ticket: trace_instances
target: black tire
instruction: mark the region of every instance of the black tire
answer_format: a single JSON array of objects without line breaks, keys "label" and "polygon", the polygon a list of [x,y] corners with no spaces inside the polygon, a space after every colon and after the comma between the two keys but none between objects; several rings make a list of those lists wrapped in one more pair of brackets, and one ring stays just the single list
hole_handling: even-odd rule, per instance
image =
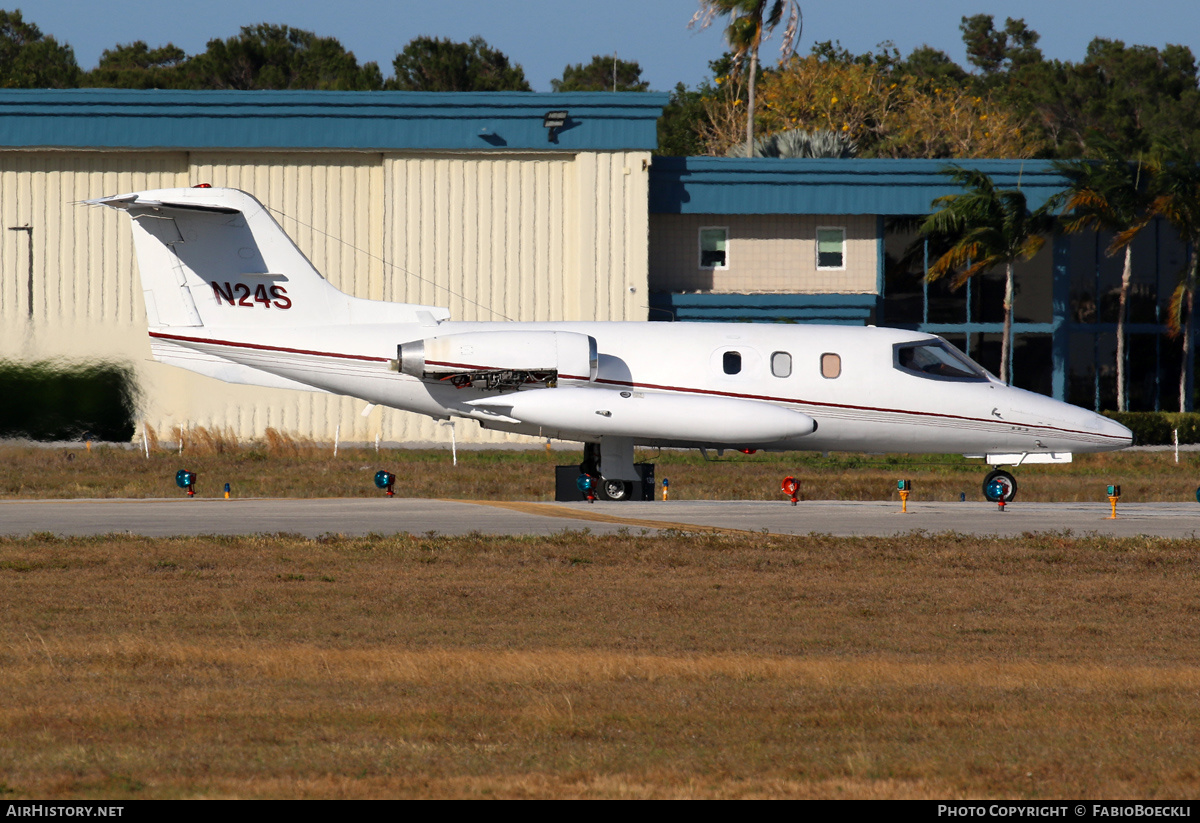
[{"label": "black tire", "polygon": [[984,479],[982,488],[984,496],[989,502],[998,503],[1002,501],[1009,504],[1015,497],[1017,492],[1017,483],[1012,474],[1002,470],[993,470]]},{"label": "black tire", "polygon": [[631,483],[615,480],[601,479],[600,483],[601,497],[606,500],[621,501],[629,499],[631,494]]}]

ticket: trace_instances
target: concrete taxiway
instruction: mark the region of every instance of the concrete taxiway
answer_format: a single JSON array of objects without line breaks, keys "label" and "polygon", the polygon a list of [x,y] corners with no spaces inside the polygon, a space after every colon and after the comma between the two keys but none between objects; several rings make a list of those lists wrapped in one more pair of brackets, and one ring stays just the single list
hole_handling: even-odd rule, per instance
[{"label": "concrete taxiway", "polygon": [[1007,536],[1029,533],[1059,533],[1186,538],[1200,536],[1200,506],[1196,503],[1120,503],[1115,521],[1107,503],[1013,503],[1002,513],[995,505],[981,502],[931,503],[910,500],[906,515],[895,502],[806,501],[793,506],[785,502],[703,501],[588,503],[477,502],[397,498],[349,499],[196,499],[156,500],[49,500],[0,502],[0,534],[17,536],[41,532],[70,536],[127,533],[150,536],[294,533],[314,537],[327,534],[357,535],[406,533],[539,535],[586,529],[601,535],[625,529],[635,534],[655,534],[665,530],[887,536],[917,532]]}]

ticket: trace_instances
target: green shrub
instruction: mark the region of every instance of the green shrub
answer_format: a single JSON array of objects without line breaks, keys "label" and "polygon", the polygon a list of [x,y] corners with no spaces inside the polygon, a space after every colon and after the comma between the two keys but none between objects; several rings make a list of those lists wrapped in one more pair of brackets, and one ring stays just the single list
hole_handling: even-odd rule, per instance
[{"label": "green shrub", "polygon": [[1167,416],[1172,422],[1172,427],[1179,430],[1179,443],[1184,444],[1200,443],[1200,413],[1172,413]]},{"label": "green shrub", "polygon": [[102,363],[72,364],[55,361],[24,363],[0,361],[0,437],[21,437],[41,441],[91,439],[106,441],[130,441],[135,431],[136,390],[132,369],[126,366]]},{"label": "green shrub", "polygon": [[1104,415],[1123,424],[1133,432],[1135,445],[1173,445],[1173,431],[1178,430],[1180,444],[1200,443],[1200,413],[1138,412],[1105,412]]}]

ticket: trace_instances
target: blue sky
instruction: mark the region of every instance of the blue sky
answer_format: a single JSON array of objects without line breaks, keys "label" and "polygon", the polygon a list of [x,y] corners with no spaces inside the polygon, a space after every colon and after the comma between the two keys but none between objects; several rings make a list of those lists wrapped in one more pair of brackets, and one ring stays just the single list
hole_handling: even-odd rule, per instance
[{"label": "blue sky", "polygon": [[[708,76],[707,64],[725,49],[719,25],[700,33],[686,27],[697,6],[695,0],[609,0],[585,3],[574,0],[444,0],[418,3],[405,0],[363,0],[347,3],[307,0],[109,0],[39,0],[21,7],[25,18],[72,47],[82,68],[94,68],[104,48],[141,39],[154,46],[172,42],[192,54],[203,50],[208,39],[231,37],[244,25],[263,22],[285,24],[337,38],[363,62],[374,59],[389,76],[393,57],[413,37],[425,35],[464,41],[477,34],[521,65],[535,91],[548,91],[567,63],[588,62],[593,55],[617,53],[622,59],[637,60],[654,90],[668,90],[681,81],[693,87]],[[1023,18],[1042,38],[1039,44],[1047,57],[1075,61],[1082,59],[1089,41],[1098,36],[1143,45],[1183,44],[1200,56],[1200,0],[1149,0],[1141,4],[1122,0],[932,0],[904,3],[893,0],[841,0],[835,3],[802,2],[805,23],[800,50],[806,53],[815,41],[838,40],[851,51],[861,52],[889,39],[905,54],[924,43],[943,50],[965,67],[965,55],[958,26],[962,15],[992,14],[1002,26],[1005,17]],[[763,55],[773,59],[778,40],[767,43]]]}]

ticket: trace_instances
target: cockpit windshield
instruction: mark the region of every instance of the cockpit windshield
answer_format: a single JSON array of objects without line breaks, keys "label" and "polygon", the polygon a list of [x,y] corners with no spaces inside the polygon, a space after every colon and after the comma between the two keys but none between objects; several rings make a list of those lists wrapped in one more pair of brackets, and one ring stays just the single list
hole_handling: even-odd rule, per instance
[{"label": "cockpit windshield", "polygon": [[895,345],[894,365],[898,369],[924,377],[947,380],[968,381],[985,381],[989,379],[988,372],[946,341],[939,339]]}]

